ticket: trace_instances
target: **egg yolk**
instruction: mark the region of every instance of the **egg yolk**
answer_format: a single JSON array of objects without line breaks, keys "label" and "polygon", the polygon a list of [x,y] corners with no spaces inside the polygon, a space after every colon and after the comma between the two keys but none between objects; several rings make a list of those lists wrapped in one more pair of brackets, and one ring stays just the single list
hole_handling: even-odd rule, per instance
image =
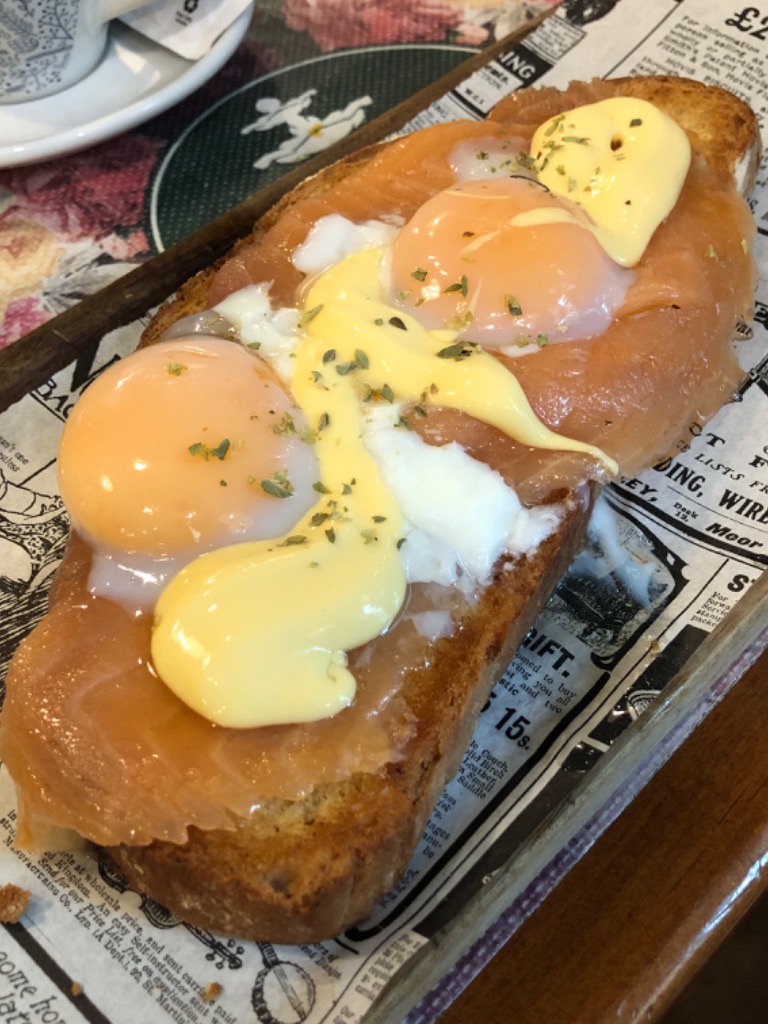
[{"label": "egg yolk", "polygon": [[89,387],[69,417],[61,442],[58,464],[61,492],[76,529],[95,542],[130,553],[169,556],[192,549],[205,550],[218,544],[278,536],[291,527],[317,497],[311,486],[318,478],[312,443],[302,417],[270,368],[259,356],[237,344],[218,338],[165,341],[138,351],[129,359],[113,364]]},{"label": "egg yolk", "polygon": [[603,332],[622,301],[633,272],[617,267],[594,238],[583,213],[530,178],[517,177],[498,180],[468,181],[439,193],[423,205],[394,241],[391,267],[393,300],[418,318],[429,329],[446,329],[489,347],[541,345],[547,342],[589,337]]}]

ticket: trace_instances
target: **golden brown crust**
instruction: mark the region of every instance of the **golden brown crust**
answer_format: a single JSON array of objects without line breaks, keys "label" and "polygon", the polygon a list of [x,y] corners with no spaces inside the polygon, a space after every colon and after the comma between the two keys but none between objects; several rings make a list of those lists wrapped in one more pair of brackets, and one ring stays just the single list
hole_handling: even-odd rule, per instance
[{"label": "golden brown crust", "polygon": [[[309,942],[332,936],[362,919],[404,870],[440,791],[455,771],[484,701],[572,557],[586,524],[588,502],[572,496],[566,519],[532,557],[522,559],[511,573],[500,571],[474,610],[452,636],[439,641],[430,669],[414,671],[406,678],[404,695],[420,723],[406,758],[375,774],[359,775],[319,790],[301,802],[270,801],[248,819],[236,819],[234,831],[191,831],[186,845],[156,842],[146,847],[120,846],[109,851],[130,882],[196,925],[272,942]],[[687,129],[697,152],[731,175],[743,168],[745,188],[754,177],[758,151],[756,121],[748,107],[729,94],[681,78],[625,79],[598,84],[606,95],[629,94],[655,102]],[[214,267],[190,280],[149,325],[141,344],[155,342],[178,317],[205,309]],[[375,147],[332,167],[284,198],[241,244],[255,240],[298,199],[317,196],[369,159]],[[505,101],[510,118],[536,101],[536,92],[524,91]]]}]

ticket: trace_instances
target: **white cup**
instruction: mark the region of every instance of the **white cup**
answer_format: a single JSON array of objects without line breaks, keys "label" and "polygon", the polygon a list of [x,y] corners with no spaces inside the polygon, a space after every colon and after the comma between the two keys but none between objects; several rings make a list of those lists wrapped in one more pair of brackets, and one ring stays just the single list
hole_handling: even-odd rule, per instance
[{"label": "white cup", "polygon": [[88,75],[100,61],[106,47],[109,20],[143,4],[148,0],[0,0],[0,103],[11,104],[39,98],[61,91]]}]

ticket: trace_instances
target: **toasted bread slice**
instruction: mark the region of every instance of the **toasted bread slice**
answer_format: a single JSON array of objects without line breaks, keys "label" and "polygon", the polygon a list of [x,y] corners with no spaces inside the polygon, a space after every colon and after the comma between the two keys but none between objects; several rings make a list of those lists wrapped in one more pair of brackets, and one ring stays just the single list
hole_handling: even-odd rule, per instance
[{"label": "toasted bread slice", "polygon": [[364,918],[376,902],[402,875],[438,796],[457,769],[482,706],[578,548],[591,503],[587,491],[571,500],[560,529],[548,537],[533,557],[522,559],[512,572],[500,569],[472,614],[465,617],[452,636],[437,641],[429,667],[407,674],[403,693],[417,721],[417,730],[404,759],[385,765],[378,773],[359,773],[339,783],[320,787],[301,801],[269,800],[251,818],[235,820],[235,831],[192,829],[186,845],[157,842],[145,847],[112,847],[109,852],[134,886],[157,897],[191,923],[252,938],[287,943],[303,943],[331,937]]},{"label": "toasted bread slice", "polygon": [[[574,552],[585,523],[587,504],[572,497],[569,513],[561,528],[518,568],[513,577],[498,575],[477,610],[456,635],[441,642],[432,670],[407,681],[409,697],[421,710],[418,740],[406,763],[390,765],[377,776],[358,776],[297,803],[273,803],[251,821],[238,820],[236,833],[193,831],[186,846],[158,843],[148,847],[111,849],[112,856],[135,885],[159,896],[197,923],[284,942],[307,941],[342,930],[369,911],[374,901],[401,875],[440,791],[456,769],[478,713],[500,671],[505,667]],[[695,153],[734,179],[743,195],[753,186],[759,153],[757,125],[751,110],[728,92],[679,78],[627,78],[597,84],[597,97],[628,94],[656,104],[687,130]],[[255,229],[253,239],[270,227],[292,203],[322,193],[375,154],[376,147],[313,178],[283,200]],[[158,337],[176,317],[206,308],[210,271],[193,279],[151,325],[146,340]],[[536,105],[539,93],[521,90],[502,103],[504,115],[514,120]]]},{"label": "toasted bread slice", "polygon": [[[450,635],[437,641],[427,664],[404,674],[402,692],[416,725],[404,758],[318,787],[303,799],[268,799],[246,818],[230,814],[231,828],[190,828],[187,841],[111,846],[108,851],[134,887],[156,898],[192,924],[264,941],[301,943],[327,938],[360,921],[403,872],[442,788],[456,771],[480,709],[576,551],[588,519],[593,488],[585,484],[558,498],[563,510],[559,527],[532,554],[519,557],[511,572],[508,558],[501,561],[475,606],[465,613]],[[747,106],[726,91],[667,77],[654,79],[630,78],[585,87],[590,100],[612,95],[629,95],[653,101],[680,123],[689,134],[695,153],[746,191],[753,182],[759,146],[756,120]],[[245,245],[257,240],[299,202],[320,196],[371,160],[379,150],[375,147],[316,176],[289,195],[257,225]],[[156,316],[144,335],[143,344],[155,342],[178,318],[207,309],[216,267],[192,279]],[[505,117],[543,119],[585,101],[577,87],[561,95],[549,90],[520,92],[501,103]],[[23,686],[23,678],[12,679],[12,689]]]}]

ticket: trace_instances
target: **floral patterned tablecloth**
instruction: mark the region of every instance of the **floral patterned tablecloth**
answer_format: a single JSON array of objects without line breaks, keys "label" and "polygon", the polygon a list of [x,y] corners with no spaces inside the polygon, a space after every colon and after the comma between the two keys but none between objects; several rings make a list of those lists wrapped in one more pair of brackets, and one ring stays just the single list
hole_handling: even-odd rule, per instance
[{"label": "floral patterned tablecloth", "polygon": [[256,0],[247,34],[232,58],[212,79],[182,102],[137,128],[84,151],[33,165],[0,170],[0,348],[10,344],[267,183],[286,170],[280,151],[298,138],[304,145],[287,160],[309,155],[322,127],[323,145],[403,99],[465,59],[471,51],[499,38],[557,0],[515,0],[485,3],[476,0],[312,0]]}]

